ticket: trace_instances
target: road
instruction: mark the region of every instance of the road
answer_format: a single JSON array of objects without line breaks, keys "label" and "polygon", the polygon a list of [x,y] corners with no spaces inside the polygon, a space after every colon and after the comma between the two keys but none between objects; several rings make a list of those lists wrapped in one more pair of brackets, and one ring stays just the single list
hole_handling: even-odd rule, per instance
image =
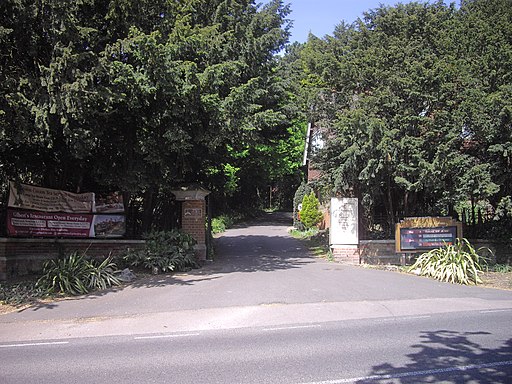
[{"label": "road", "polygon": [[312,257],[300,243],[287,235],[286,229],[289,224],[280,217],[272,216],[273,221],[262,221],[228,231],[217,242],[217,260],[193,273],[154,277],[142,280],[126,288],[35,307],[0,317],[0,383],[104,383],[113,381],[155,383],[334,383],[356,382],[409,383],[508,383],[512,375],[512,292],[446,284],[414,276],[336,264]]}]

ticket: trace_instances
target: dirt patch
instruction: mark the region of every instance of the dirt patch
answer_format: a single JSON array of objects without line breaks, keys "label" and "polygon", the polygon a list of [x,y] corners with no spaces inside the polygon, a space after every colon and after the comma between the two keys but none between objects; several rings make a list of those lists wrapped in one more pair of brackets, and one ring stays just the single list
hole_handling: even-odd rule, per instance
[{"label": "dirt patch", "polygon": [[[507,290],[512,290],[512,272],[481,272],[479,275],[483,282],[477,286],[481,287],[498,289]],[[375,265],[363,264],[362,267],[383,270],[398,272],[403,273],[407,273],[407,267],[403,267],[395,265]]]},{"label": "dirt patch", "polygon": [[483,282],[480,286],[499,289],[512,290],[512,272],[505,273],[497,272],[485,272],[481,274],[481,278]]}]

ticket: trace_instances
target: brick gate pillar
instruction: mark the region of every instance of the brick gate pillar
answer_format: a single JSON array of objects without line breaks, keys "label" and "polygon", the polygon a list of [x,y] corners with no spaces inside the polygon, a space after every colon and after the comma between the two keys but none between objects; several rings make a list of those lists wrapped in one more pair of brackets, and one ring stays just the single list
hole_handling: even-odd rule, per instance
[{"label": "brick gate pillar", "polygon": [[182,210],[181,214],[182,230],[192,236],[197,242],[195,246],[196,256],[200,262],[206,260],[207,252],[206,239],[207,241],[206,224],[206,196],[211,192],[197,185],[189,185],[176,190],[171,191],[176,197],[176,201],[182,201]]}]

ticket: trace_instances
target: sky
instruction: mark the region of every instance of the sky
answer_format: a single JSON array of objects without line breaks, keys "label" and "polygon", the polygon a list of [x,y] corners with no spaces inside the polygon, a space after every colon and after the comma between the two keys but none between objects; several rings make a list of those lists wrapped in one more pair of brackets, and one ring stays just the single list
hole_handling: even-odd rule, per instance
[{"label": "sky", "polygon": [[348,23],[355,21],[358,17],[362,17],[364,12],[370,9],[378,8],[380,4],[387,5],[394,5],[399,2],[406,3],[411,2],[408,0],[308,0],[284,0],[285,4],[291,4],[292,13],[287,17],[293,21],[292,34],[290,42],[298,41],[302,43],[307,41],[307,38],[310,32],[316,36],[321,38],[327,34],[332,35],[336,25],[343,20]]}]

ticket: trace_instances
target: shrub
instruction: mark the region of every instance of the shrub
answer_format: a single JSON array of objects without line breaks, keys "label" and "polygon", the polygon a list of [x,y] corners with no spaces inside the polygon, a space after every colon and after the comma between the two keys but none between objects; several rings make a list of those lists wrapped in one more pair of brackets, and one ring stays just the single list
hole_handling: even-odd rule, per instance
[{"label": "shrub", "polygon": [[145,268],[155,272],[160,271],[182,271],[199,267],[195,257],[194,246],[196,242],[190,235],[177,230],[170,231],[152,231],[145,236],[146,238],[145,246],[140,249],[130,249],[123,258],[129,265],[134,266],[142,265]]},{"label": "shrub", "polygon": [[212,219],[212,231],[214,234],[223,232],[228,228],[232,226],[234,222],[234,218],[232,216],[228,215],[221,215]]},{"label": "shrub", "polygon": [[293,226],[299,229],[304,229],[301,227],[303,227],[302,223],[298,220],[298,208],[299,204],[302,204],[303,199],[305,195],[307,195],[312,192],[312,190],[311,186],[303,182],[302,182],[295,192],[293,203]]},{"label": "shrub", "polygon": [[409,272],[416,271],[419,275],[431,277],[441,281],[464,284],[477,284],[482,282],[478,275],[483,269],[486,263],[485,259],[477,254],[481,249],[475,250],[467,239],[457,239],[455,244],[446,246],[432,250],[419,256],[415,263],[409,268]]},{"label": "shrub", "polygon": [[66,257],[55,260],[50,260],[45,263],[43,269],[43,276],[37,280],[36,286],[48,294],[61,293],[74,295],[85,294],[93,290],[106,288],[120,283],[115,274],[117,267],[110,256],[99,264],[93,260],[86,259],[85,254],[75,251]]},{"label": "shrub", "polygon": [[505,264],[496,264],[492,267],[492,271],[500,273],[512,273],[512,266]]},{"label": "shrub", "polygon": [[312,228],[318,224],[321,220],[323,216],[322,212],[319,211],[319,202],[314,193],[312,191],[309,195],[305,195],[302,202],[302,208],[300,212],[300,219],[306,229]]},{"label": "shrub", "polygon": [[224,222],[220,217],[217,217],[212,219],[212,233],[215,234],[224,232],[226,230],[226,226]]},{"label": "shrub", "polygon": [[116,277],[117,266],[112,260],[111,255],[102,262],[98,264],[95,260],[90,261],[91,267],[88,287],[93,290],[103,290],[109,288],[107,287],[116,286],[120,284],[120,280]]},{"label": "shrub", "polygon": [[36,299],[42,298],[47,295],[40,289],[36,287],[35,281],[21,281],[14,283],[0,283],[0,304],[15,305],[19,305],[32,302]]}]

